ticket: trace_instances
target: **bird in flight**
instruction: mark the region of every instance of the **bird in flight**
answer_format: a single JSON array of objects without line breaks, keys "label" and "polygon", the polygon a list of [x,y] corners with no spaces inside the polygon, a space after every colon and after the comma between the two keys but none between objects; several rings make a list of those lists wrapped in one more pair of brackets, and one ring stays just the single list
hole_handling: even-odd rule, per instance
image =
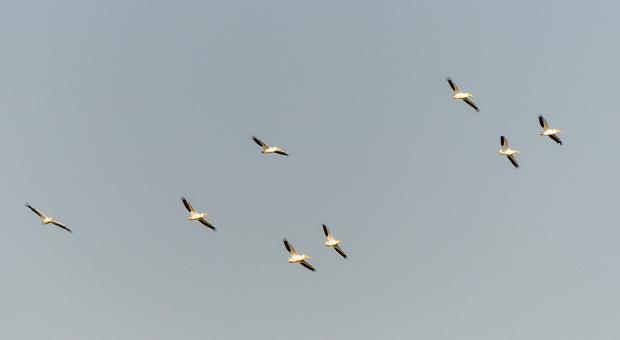
[{"label": "bird in flight", "polygon": [[57,226],[71,233],[72,233],[72,230],[71,230],[67,227],[61,223],[55,220],[51,217],[49,217],[44,214],[39,210],[26,203],[26,206],[37,215],[38,215],[41,220],[42,224],[46,225],[48,224],[52,224]]},{"label": "bird in flight", "polygon": [[197,220],[198,221],[205,226],[209,228],[214,231],[217,229],[209,222],[205,219],[205,216],[207,216],[207,213],[197,213],[189,202],[185,197],[180,198],[182,199],[183,204],[190,214],[190,215],[187,220],[193,221]]},{"label": "bird in flight", "polygon": [[312,271],[315,271],[315,268],[305,261],[310,258],[310,256],[298,254],[295,249],[289,241],[286,238],[282,240],[286,249],[290,254],[290,256],[288,260],[289,263],[295,263],[299,264]]},{"label": "bird in flight", "polygon": [[478,112],[480,111],[476,104],[469,98],[474,96],[473,95],[473,94],[467,92],[463,92],[451,79],[452,78],[447,78],[447,80],[450,86],[453,91],[453,95],[452,97],[453,99],[462,100],[477,111]]},{"label": "bird in flight", "polygon": [[553,140],[560,145],[562,145],[563,144],[558,135],[557,134],[564,131],[558,129],[554,129],[550,128],[545,118],[541,115],[538,116],[539,122],[540,124],[544,131],[540,132],[541,137],[542,136],[547,136]]},{"label": "bird in flight", "polygon": [[276,153],[281,155],[288,156],[289,156],[288,153],[284,152],[281,148],[277,147],[273,147],[268,145],[255,136],[252,136],[252,138],[261,148],[261,153],[266,154]]},{"label": "bird in flight", "polygon": [[334,238],[331,232],[325,224],[323,224],[322,226],[325,234],[326,238],[325,246],[333,248],[334,250],[344,258],[347,259],[347,255],[345,253],[339,246],[339,244],[343,241],[334,239]]},{"label": "bird in flight", "polygon": [[500,140],[501,148],[499,151],[499,155],[507,156],[507,157],[514,166],[515,168],[519,168],[519,166],[515,158],[515,154],[519,153],[519,151],[518,150],[514,150],[509,148],[508,139],[501,135]]}]

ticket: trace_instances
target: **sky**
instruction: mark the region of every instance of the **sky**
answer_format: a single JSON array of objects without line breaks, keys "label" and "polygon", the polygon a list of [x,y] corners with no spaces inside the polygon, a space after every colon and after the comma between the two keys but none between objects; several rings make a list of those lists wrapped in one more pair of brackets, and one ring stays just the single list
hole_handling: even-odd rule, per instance
[{"label": "sky", "polygon": [[[618,339],[620,297],[618,183],[619,161],[613,150],[619,124],[616,78],[620,70],[618,4],[611,1],[423,1],[228,0],[224,1],[6,1],[0,3],[0,128],[2,189],[0,195],[3,235],[0,241],[0,337],[4,339],[545,339]],[[185,196],[219,228],[215,233],[189,221],[179,198]],[[68,225],[74,234],[41,224],[25,206],[26,201]],[[281,241],[287,237],[318,271],[314,273],[291,263]],[[452,98],[446,76],[474,95],[481,113]],[[563,129],[563,147],[539,135],[538,114],[543,114],[552,126]],[[321,223],[327,224],[350,257],[346,260],[324,245]],[[249,136],[254,135],[289,152],[291,157],[261,155]],[[501,134],[518,150],[519,170],[497,154]]]}]

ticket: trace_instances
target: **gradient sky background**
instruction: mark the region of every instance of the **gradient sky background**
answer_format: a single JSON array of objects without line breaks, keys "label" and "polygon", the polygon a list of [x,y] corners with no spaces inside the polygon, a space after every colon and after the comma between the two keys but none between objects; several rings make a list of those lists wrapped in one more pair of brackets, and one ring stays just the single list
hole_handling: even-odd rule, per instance
[{"label": "gradient sky background", "polygon": [[[256,1],[4,1],[0,6],[0,88],[2,163],[0,266],[0,337],[6,339],[617,339],[620,335],[620,247],[618,177],[620,162],[614,150],[619,124],[617,83],[620,55],[619,6],[612,2],[521,1],[517,2],[260,0]],[[213,233],[188,220],[179,198],[186,194],[197,209],[206,211],[219,230]],[[316,274],[288,263],[281,238],[288,237],[299,251],[311,255]],[[73,227],[74,235],[43,225],[23,206],[26,201]],[[451,99],[447,76],[475,95],[481,113]],[[553,126],[564,129],[564,147],[538,135],[537,115],[542,112]],[[291,157],[263,157],[249,137],[254,134],[289,151]],[[325,246],[320,224],[327,223],[350,256],[347,262]],[[520,151],[518,171],[497,154],[501,133]]]}]

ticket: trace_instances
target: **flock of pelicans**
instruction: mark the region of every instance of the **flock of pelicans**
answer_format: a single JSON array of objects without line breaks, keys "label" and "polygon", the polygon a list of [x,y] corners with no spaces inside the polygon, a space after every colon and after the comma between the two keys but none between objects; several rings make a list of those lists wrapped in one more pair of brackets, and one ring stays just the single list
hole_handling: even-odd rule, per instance
[{"label": "flock of pelicans", "polygon": [[[480,111],[476,104],[470,99],[474,95],[468,92],[464,92],[453,82],[451,78],[446,78],[453,92],[452,99],[462,100],[478,112]],[[510,149],[508,139],[504,136],[500,136],[500,142],[501,148],[498,153],[502,156],[506,156],[515,168],[519,168],[515,155],[520,152],[518,150]],[[564,131],[558,129],[550,128],[545,118],[541,115],[538,116],[539,123],[543,130],[540,133],[541,136],[547,136],[560,145],[562,145],[562,142],[557,134]]]},{"label": "flock of pelicans", "polygon": [[[298,264],[312,271],[316,269],[306,261],[310,256],[298,253],[290,242],[285,238],[283,242],[286,249],[290,254],[288,261],[289,263]],[[207,213],[201,212],[197,212],[186,198],[182,196],[181,200],[190,215],[187,220],[193,221],[197,221],[206,227],[214,231],[217,230],[215,226],[206,220]],[[463,92],[450,78],[446,78],[453,92],[452,99],[462,100],[478,112],[480,111],[476,104],[471,100],[472,94],[468,92]],[[506,156],[515,168],[519,168],[515,155],[520,152],[518,150],[510,149],[507,137],[501,136],[500,139],[501,148],[498,153],[502,156]],[[323,231],[326,237],[325,246],[333,249],[345,259],[347,259],[347,255],[340,247],[341,240],[335,239],[328,227],[323,223]],[[543,116],[539,114],[538,118],[540,126],[542,127],[541,136],[547,136],[560,145],[563,144],[557,134],[563,131],[559,129],[550,128],[547,122]],[[28,204],[25,205],[39,217],[44,225],[52,224],[69,232],[72,233],[71,229],[53,218],[46,215],[40,210]],[[262,154],[276,154],[287,156],[289,155],[281,148],[276,146],[270,146],[255,136],[252,136],[253,141],[260,146]]]}]

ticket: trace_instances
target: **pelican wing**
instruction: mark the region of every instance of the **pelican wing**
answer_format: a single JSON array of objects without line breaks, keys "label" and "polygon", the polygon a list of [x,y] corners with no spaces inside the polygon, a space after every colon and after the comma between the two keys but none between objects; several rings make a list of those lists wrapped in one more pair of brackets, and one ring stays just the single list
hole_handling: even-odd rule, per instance
[{"label": "pelican wing", "polygon": [[461,92],[460,88],[450,79],[452,78],[448,78],[445,80],[447,80],[451,88],[454,92]]},{"label": "pelican wing", "polygon": [[508,141],[506,137],[502,136],[500,138],[500,142],[502,149],[502,151],[506,151],[509,147]]},{"label": "pelican wing", "polygon": [[292,256],[297,255],[297,253],[294,247],[289,242],[287,239],[283,239],[283,243],[284,243],[286,249]]},{"label": "pelican wing", "polygon": [[301,265],[310,270],[314,272],[315,270],[316,272],[316,269],[305,261],[303,261],[299,263],[301,264]]},{"label": "pelican wing", "polygon": [[42,219],[44,219],[46,216],[41,212],[37,209],[33,207],[28,204],[26,204],[27,207]]},{"label": "pelican wing", "polygon": [[558,135],[556,134],[552,135],[549,135],[550,138],[560,145],[562,145],[563,144],[559,137],[560,136],[556,136]]},{"label": "pelican wing", "polygon": [[52,221],[52,225],[53,224],[71,233],[73,232],[67,227],[61,223],[56,221]]},{"label": "pelican wing", "polygon": [[467,98],[466,98],[462,100],[477,111],[475,112],[479,112],[480,111],[478,107],[476,105],[471,99]]},{"label": "pelican wing", "polygon": [[326,225],[324,224],[322,225],[324,233],[327,238],[331,238],[333,237],[330,231]]},{"label": "pelican wing", "polygon": [[519,166],[514,156],[515,155],[509,155],[507,156],[510,161],[514,166],[515,168],[519,168]]},{"label": "pelican wing", "polygon": [[281,150],[276,150],[275,153],[286,156],[288,156],[290,155],[285,152]]},{"label": "pelican wing", "polygon": [[335,247],[334,245],[334,250],[340,254],[343,258],[347,259],[347,256],[343,250],[337,245]]},{"label": "pelican wing", "polygon": [[539,122],[539,123],[544,130],[548,130],[549,128],[548,124],[545,118],[541,115],[538,116]]},{"label": "pelican wing", "polygon": [[183,204],[187,210],[191,213],[191,212],[195,212],[195,211],[192,206],[189,202],[185,197],[182,197],[182,200]]},{"label": "pelican wing", "polygon": [[263,142],[255,136],[252,136],[252,139],[262,148],[268,148],[268,145]]},{"label": "pelican wing", "polygon": [[198,219],[198,220],[200,223],[214,231],[218,230],[209,222],[205,219],[203,218]]}]

